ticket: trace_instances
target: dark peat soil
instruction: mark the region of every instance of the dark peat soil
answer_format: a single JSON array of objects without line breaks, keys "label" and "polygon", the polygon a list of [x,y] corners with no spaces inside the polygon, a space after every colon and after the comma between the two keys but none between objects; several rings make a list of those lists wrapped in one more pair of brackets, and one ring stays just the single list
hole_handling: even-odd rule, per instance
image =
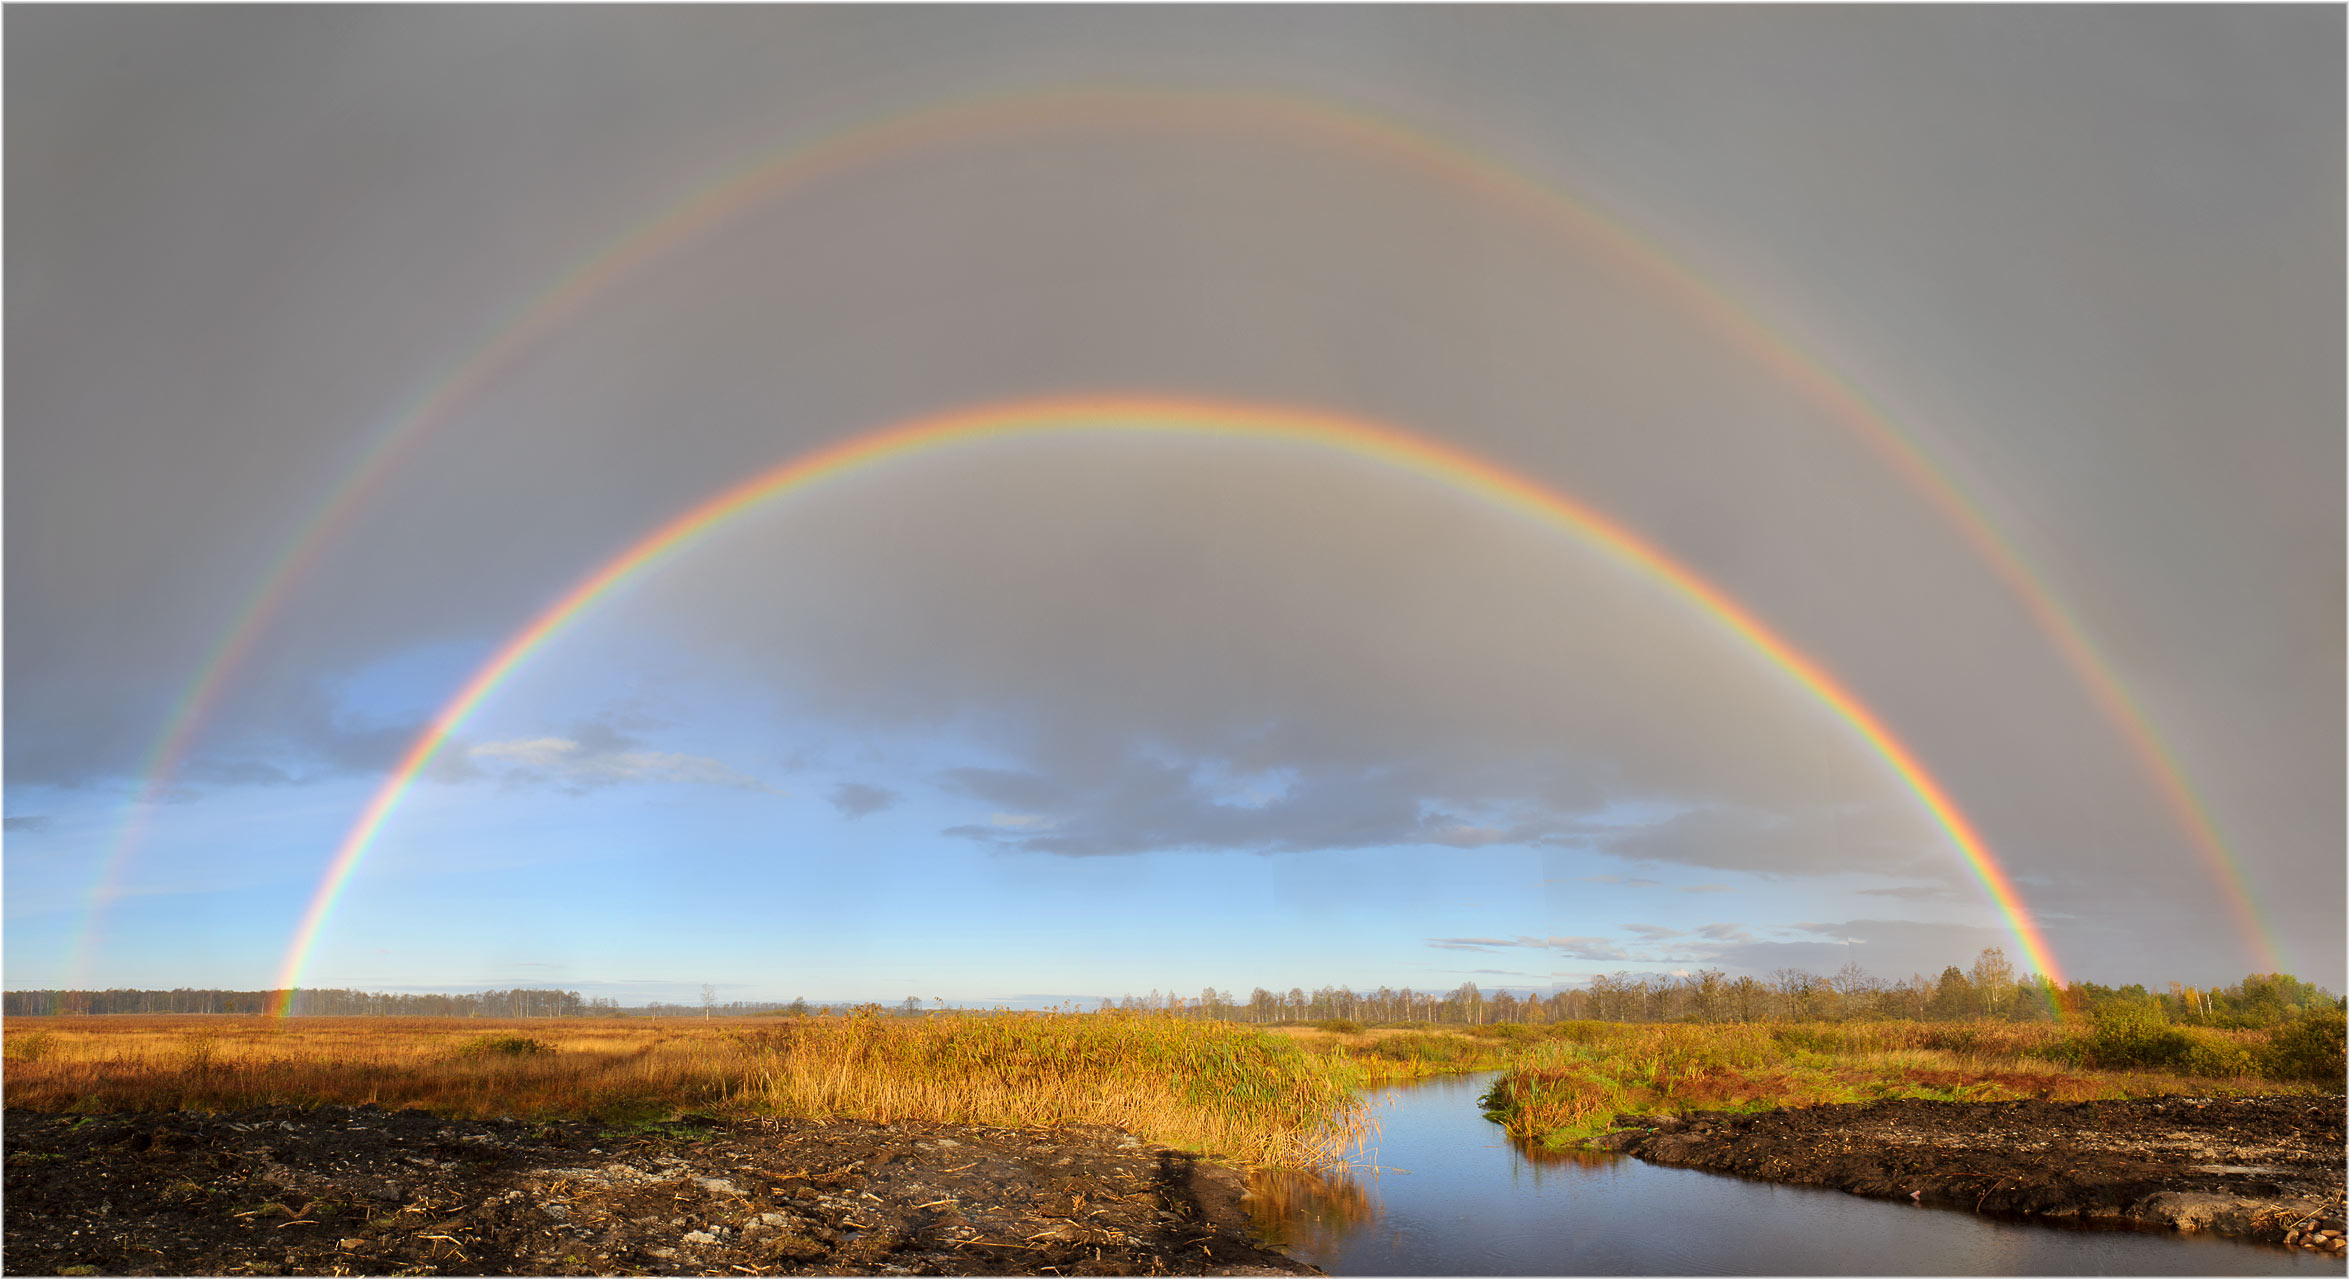
[{"label": "dark peat soil", "polygon": [[76,1116],[7,1111],[0,1137],[5,1149],[4,1268],[9,1274],[1046,1274],[1083,1275],[1316,1274],[1312,1268],[1254,1245],[1236,1171],[1103,1128],[1012,1129],[942,1124],[699,1120],[627,1131],[587,1122],[458,1121],[416,1111],[326,1107]]},{"label": "dark peat soil", "polygon": [[2174,1228],[2343,1253],[2346,1099],[2336,1095],[1977,1103],[1901,1100],[1739,1113],[1699,1112],[1677,1117],[1620,1115],[1617,1129],[1592,1143],[1654,1162],[2000,1215]]}]

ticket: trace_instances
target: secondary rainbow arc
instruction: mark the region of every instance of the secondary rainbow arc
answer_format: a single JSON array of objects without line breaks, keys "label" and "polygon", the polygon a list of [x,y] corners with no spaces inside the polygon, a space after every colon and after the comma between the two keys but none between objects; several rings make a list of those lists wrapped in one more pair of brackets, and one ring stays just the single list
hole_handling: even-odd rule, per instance
[{"label": "secondary rainbow arc", "polygon": [[392,417],[350,471],[312,510],[198,665],[140,764],[140,782],[87,894],[68,975],[83,974],[101,911],[116,897],[124,867],[205,721],[273,618],[377,487],[473,394],[606,289],[679,248],[727,226],[778,194],[874,160],[929,147],[1043,128],[1177,127],[1277,133],[1315,145],[1352,148],[1517,207],[1570,236],[1617,256],[1831,411],[1941,514],[2015,595],[2118,731],[2214,881],[2261,967],[2279,968],[2275,943],[2240,864],[2171,750],[2083,627],[1977,505],[1882,408],[1733,298],[1618,221],[1554,187],[1457,142],[1364,111],[1270,93],[1093,87],[988,95],[925,106],[820,137],[731,170],[598,247],[552,285],[500,319],[480,345]]},{"label": "secondary rainbow arc", "polygon": [[969,408],[873,430],[794,458],[719,492],[655,528],[588,574],[495,649],[409,746],[339,843],[286,952],[278,980],[280,1016],[289,1010],[325,921],[368,850],[412,784],[459,727],[528,658],[626,581],[676,556],[738,516],[821,483],[869,470],[891,460],[992,440],[1059,434],[1125,432],[1308,445],[1367,460],[1444,484],[1578,538],[1667,589],[1774,665],[1850,726],[1926,808],[1982,883],[2035,971],[2052,984],[2063,981],[2050,949],[2008,874],[1940,782],[1876,714],[1818,664],[1713,584],[1606,515],[1539,482],[1464,450],[1384,423],[1299,408],[1141,395],[1104,395],[1031,400]]}]

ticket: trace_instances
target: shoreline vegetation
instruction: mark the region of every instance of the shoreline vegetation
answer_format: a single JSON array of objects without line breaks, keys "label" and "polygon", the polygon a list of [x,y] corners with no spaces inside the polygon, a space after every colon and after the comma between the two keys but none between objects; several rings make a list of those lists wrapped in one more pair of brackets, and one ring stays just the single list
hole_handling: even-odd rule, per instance
[{"label": "shoreline vegetation", "polygon": [[2267,1031],[2173,1027],[2139,1006],[2120,1004],[2081,1022],[2057,1024],[1891,1022],[1675,1025],[1581,1023],[1536,1029],[1484,1098],[1487,1114],[1513,1135],[1555,1149],[1581,1144],[1616,1127],[1618,1116],[1752,1111],[1900,1099],[1960,1102],[2101,1101],[2172,1096],[2236,1097],[2281,1093],[2343,1092],[2345,1015],[2323,1008]]},{"label": "shoreline vegetation", "polygon": [[1938,1101],[2095,1100],[2343,1091],[2344,1014],[2329,1003],[2267,1030],[2172,1026],[2146,1005],[2117,1000],[2091,1017],[2058,1023],[1989,1022],[1520,1023],[1367,1027],[1349,1020],[1260,1026],[1128,1012],[806,1016],[661,1021],[390,1018],[271,1019],[222,1015],[7,1018],[5,1101],[10,1109],[87,1114],[370,1104],[464,1118],[579,1119],[643,1126],[691,1115],[1044,1127],[1097,1124],[1248,1167],[1333,1168],[1374,1126],[1362,1091],[1372,1084],[1475,1071],[1503,1072],[1485,1096],[1487,1114],[1514,1136],[1556,1149],[1581,1144],[1615,1127],[1618,1116],[1729,1112],[1907,1098]]},{"label": "shoreline vegetation", "polygon": [[[2176,1028],[2146,1004],[2120,1001],[2066,1023],[1857,1021],[1364,1026],[1348,1019],[1264,1027],[1148,1012],[857,1014],[687,1019],[268,1018],[232,1015],[13,1017],[1,1021],[10,1204],[46,1207],[8,1215],[9,1248],[69,1272],[241,1270],[258,1259],[301,1272],[367,1268],[590,1274],[679,1267],[869,1271],[919,1258],[941,1272],[1295,1272],[1298,1263],[1260,1248],[1242,1187],[1266,1209],[1299,1194],[1343,1216],[1369,1212],[1345,1157],[1375,1130],[1368,1085],[1493,1070],[1487,1113],[1520,1139],[1943,1204],[1980,1181],[2016,1212],[2105,1216],[2339,1252],[2344,1015],[2329,1002],[2270,1029]],[[2152,1130],[2117,1131],[2091,1115],[2092,1141],[2052,1179],[1996,1164],[2005,1110],[2212,1107],[2220,1127],[2186,1164]],[[2315,1173],[2280,1191],[2212,1173],[2282,1141]],[[1842,1113],[1910,1115],[1931,1112],[1868,1151],[1899,1159],[1855,1162]],[[2258,1108],[2301,1108],[2264,1131]],[[104,1239],[139,1253],[91,1252]]]},{"label": "shoreline vegetation", "polygon": [[465,1118],[584,1119],[639,1128],[687,1116],[944,1123],[1012,1127],[1115,1126],[1140,1138],[1249,1166],[1331,1167],[1370,1126],[1360,1090],[1372,1077],[1350,1054],[1309,1047],[1267,1030],[1157,1015],[1014,1013],[912,1018],[852,1016],[646,1022],[438,1019],[275,1019],[221,1016],[7,1019],[5,1103],[9,1109],[90,1114],[369,1105]]},{"label": "shoreline vegetation", "polygon": [[[669,1005],[649,1019],[561,990],[400,997],[326,989],[297,992],[7,991],[4,1098],[11,1109],[85,1114],[370,1105],[457,1117],[651,1124],[690,1115],[1043,1127],[1097,1124],[1250,1168],[1333,1169],[1373,1128],[1365,1086],[1442,1074],[1500,1071],[1484,1107],[1511,1135],[1556,1149],[1589,1142],[1621,1117],[1881,1101],[2060,1101],[2338,1091],[2344,1088],[2344,1001],[2288,974],[2251,975],[2229,988],[2049,986],[1988,948],[1970,968],[1888,985],[1850,965],[1830,979],[1793,970],[1731,980],[1717,971],[1596,977],[1583,989],[1535,993],[1320,990],[1133,997],[1084,1013],[889,1008],[813,1009],[803,1000],[718,1019],[712,986],[699,1010]],[[229,1011],[290,1006],[311,1016],[273,1018]],[[472,1016],[383,1016],[386,1009]]]}]

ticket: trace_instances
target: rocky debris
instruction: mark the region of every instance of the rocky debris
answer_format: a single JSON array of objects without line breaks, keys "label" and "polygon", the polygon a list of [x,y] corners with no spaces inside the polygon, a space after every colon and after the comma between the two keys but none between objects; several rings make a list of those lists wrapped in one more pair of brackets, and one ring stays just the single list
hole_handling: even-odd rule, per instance
[{"label": "rocky debris", "polygon": [[1315,1269],[1254,1245],[1236,1171],[1105,1128],[1017,1129],[901,1123],[695,1120],[623,1130],[588,1122],[459,1121],[412,1111],[330,1107],[217,1113],[166,1112],[83,1117],[5,1112],[5,1270],[19,1274],[850,1274],[1301,1275]]},{"label": "rocky debris", "polygon": [[1660,1163],[1993,1214],[2168,1227],[2344,1254],[2345,1099],[2339,1095],[1972,1103],[1902,1100],[1737,1113],[1698,1112],[1676,1117],[1624,1115],[1592,1144]]}]

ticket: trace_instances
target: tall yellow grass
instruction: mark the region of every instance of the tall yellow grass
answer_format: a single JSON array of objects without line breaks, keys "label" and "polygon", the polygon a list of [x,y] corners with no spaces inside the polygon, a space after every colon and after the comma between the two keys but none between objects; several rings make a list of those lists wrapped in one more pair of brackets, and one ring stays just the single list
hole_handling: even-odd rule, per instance
[{"label": "tall yellow grass", "polygon": [[868,1018],[780,1026],[744,1041],[753,1058],[749,1099],[774,1114],[932,1120],[982,1124],[1103,1124],[1258,1164],[1314,1166],[1334,1163],[1370,1123],[1358,1090],[1367,1077],[1344,1054],[1316,1053],[1280,1037],[1225,1024],[1153,1015],[1001,1014],[983,1018],[926,1020]]},{"label": "tall yellow grass", "polygon": [[1148,1015],[1001,1014],[969,1017],[633,1022],[113,1017],[10,1019],[5,1030],[5,1100],[10,1107],[79,1112],[374,1104],[454,1115],[647,1121],[690,1112],[1022,1125],[1108,1124],[1145,1138],[1249,1164],[1309,1166],[1332,1164],[1369,1123],[1359,1092],[1365,1074],[1351,1059],[1248,1028]]}]

